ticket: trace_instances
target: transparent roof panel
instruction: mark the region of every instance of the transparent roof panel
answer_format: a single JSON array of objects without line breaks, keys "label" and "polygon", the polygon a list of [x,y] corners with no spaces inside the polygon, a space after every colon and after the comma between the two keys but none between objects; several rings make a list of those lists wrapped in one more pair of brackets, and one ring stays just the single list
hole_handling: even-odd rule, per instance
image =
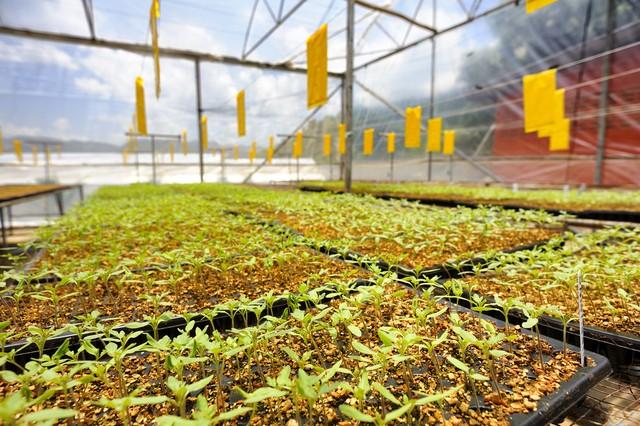
[{"label": "transparent roof panel", "polygon": [[84,36],[90,36],[82,1],[68,0],[1,0],[0,5],[0,24],[17,28],[36,30]]}]

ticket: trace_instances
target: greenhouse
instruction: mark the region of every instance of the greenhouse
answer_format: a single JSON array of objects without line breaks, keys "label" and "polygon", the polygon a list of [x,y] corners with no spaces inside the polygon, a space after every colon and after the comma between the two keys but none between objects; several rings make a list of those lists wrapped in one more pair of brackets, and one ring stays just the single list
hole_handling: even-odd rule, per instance
[{"label": "greenhouse", "polygon": [[0,425],[640,425],[640,0],[2,0],[0,4],[0,268]]}]

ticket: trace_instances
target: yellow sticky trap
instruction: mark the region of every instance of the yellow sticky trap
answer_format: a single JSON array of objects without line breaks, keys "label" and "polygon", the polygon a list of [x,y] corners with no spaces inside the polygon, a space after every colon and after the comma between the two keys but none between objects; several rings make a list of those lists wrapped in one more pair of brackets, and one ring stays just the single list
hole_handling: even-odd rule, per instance
[{"label": "yellow sticky trap", "polygon": [[220,154],[221,162],[223,162],[225,158],[225,148],[220,148]]},{"label": "yellow sticky trap", "polygon": [[536,74],[528,75],[523,77],[523,98],[524,122],[525,132],[530,133],[553,124],[555,111],[553,106],[556,87],[556,70],[552,69]]},{"label": "yellow sticky trap", "polygon": [[188,155],[188,149],[187,134],[186,130],[183,130],[181,133],[181,137],[180,139],[183,155],[186,156]]},{"label": "yellow sticky trap", "polygon": [[453,155],[455,150],[455,131],[453,130],[446,130],[448,131],[444,131],[443,146],[442,153],[445,155]]},{"label": "yellow sticky trap", "polygon": [[257,150],[256,142],[254,140],[251,145],[251,147],[249,151],[249,158],[250,164],[253,164],[253,162],[256,156]]},{"label": "yellow sticky trap", "polygon": [[302,131],[298,131],[295,136],[295,140],[294,142],[292,156],[295,158],[299,158],[302,156],[303,148],[303,135]]},{"label": "yellow sticky trap", "polygon": [[428,120],[427,145],[427,152],[437,152],[441,150],[442,119],[441,117],[437,117]]},{"label": "yellow sticky trap", "polygon": [[172,162],[173,164],[174,160],[175,148],[173,143],[170,143],[169,146],[169,150],[170,162]]},{"label": "yellow sticky trap", "polygon": [[62,153],[62,146],[63,145],[59,144],[56,146],[57,150],[58,157],[60,160]]},{"label": "yellow sticky trap", "polygon": [[46,163],[51,163],[51,155],[50,148],[49,146],[45,146],[45,157]]},{"label": "yellow sticky trap", "polygon": [[38,151],[36,146],[33,146],[32,149],[32,153],[33,165],[36,166],[38,165]]},{"label": "yellow sticky trap", "polygon": [[245,92],[246,91],[242,90],[237,93],[236,99],[237,107],[237,130],[238,136],[242,137],[246,135],[246,127],[245,104]]},{"label": "yellow sticky trap", "polygon": [[135,84],[136,106],[136,125],[137,133],[143,135],[147,135],[146,109],[145,108],[144,81],[139,75],[135,80]]},{"label": "yellow sticky trap", "polygon": [[327,133],[323,135],[323,156],[328,158],[331,154],[331,135]]},{"label": "yellow sticky trap", "polygon": [[266,157],[267,164],[271,165],[272,163],[274,152],[274,138],[275,137],[271,136],[269,138],[269,142]]},{"label": "yellow sticky trap", "polygon": [[208,131],[207,116],[202,114],[200,126],[201,124],[201,132],[202,142],[201,140],[202,148],[203,152],[207,150],[208,148]]},{"label": "yellow sticky trap", "polygon": [[363,155],[368,156],[372,155],[373,154],[374,144],[374,128],[370,128],[363,131]]},{"label": "yellow sticky trap", "polygon": [[125,167],[128,163],[128,153],[127,149],[123,149],[122,152],[122,158],[123,164]]},{"label": "yellow sticky trap", "polygon": [[239,149],[237,144],[235,144],[233,148],[233,154],[234,160],[238,160],[239,158]]},{"label": "yellow sticky trap", "polygon": [[149,14],[150,16],[150,21],[149,21],[152,45],[152,49],[154,64],[155,86],[155,93],[157,99],[160,95],[160,69],[159,54],[158,31],[157,19],[160,17],[160,4],[159,0],[152,0]]},{"label": "yellow sticky trap", "polygon": [[560,89],[555,91],[552,102],[553,112],[553,124],[538,129],[538,137],[548,137],[552,135],[555,131],[558,126],[562,126],[562,123],[565,118],[565,89]]},{"label": "yellow sticky trap", "polygon": [[421,106],[417,106],[415,107],[407,107],[405,114],[405,148],[419,148],[421,143],[420,139],[421,117]]},{"label": "yellow sticky trap", "polygon": [[22,141],[18,140],[14,140],[13,143],[15,155],[18,162],[21,163],[23,162],[23,156]]},{"label": "yellow sticky trap", "polygon": [[569,150],[570,146],[570,119],[563,119],[556,127],[550,138],[549,147],[549,151],[562,151]]},{"label": "yellow sticky trap", "polygon": [[314,108],[327,103],[328,68],[327,47],[327,24],[324,24],[307,39],[307,101],[308,109]]},{"label": "yellow sticky trap", "polygon": [[392,154],[396,153],[395,152],[395,144],[396,134],[393,132],[389,132],[387,135],[387,153]]},{"label": "yellow sticky trap", "polygon": [[526,13],[529,14],[534,12],[538,10],[555,2],[557,0],[526,0]]},{"label": "yellow sticky trap", "polygon": [[212,157],[215,157],[216,151],[216,149],[215,148],[211,148],[210,151],[212,155]]},{"label": "yellow sticky trap", "polygon": [[346,152],[346,128],[345,124],[341,123],[340,122],[338,129],[338,151],[340,155],[344,155]]}]

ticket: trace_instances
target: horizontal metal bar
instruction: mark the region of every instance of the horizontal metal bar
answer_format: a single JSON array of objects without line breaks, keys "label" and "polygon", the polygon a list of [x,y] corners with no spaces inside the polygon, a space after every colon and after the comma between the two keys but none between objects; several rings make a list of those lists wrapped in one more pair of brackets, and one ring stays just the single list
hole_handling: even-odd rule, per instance
[{"label": "horizontal metal bar", "polygon": [[180,139],[182,135],[178,134],[168,134],[150,133],[144,134],[133,132],[125,132],[126,137],[127,136],[142,137],[150,137],[172,139]]},{"label": "horizontal metal bar", "polygon": [[417,40],[371,60],[363,64],[356,67],[353,71],[357,71],[395,55],[425,42],[445,33],[455,30],[468,24],[475,20],[492,14],[504,8],[518,3],[519,0],[510,0],[485,11],[480,14],[471,17],[461,22],[441,30],[431,35],[421,38]]},{"label": "horizontal metal bar", "polygon": [[[102,39],[92,39],[87,37],[24,29],[0,26],[0,34],[26,38],[88,46],[123,50],[137,54],[152,55],[152,49],[150,45]],[[166,57],[190,60],[199,60],[205,62],[223,63],[230,65],[237,65],[255,68],[275,70],[298,73],[307,73],[306,68],[295,67],[288,63],[273,63],[244,59],[236,57],[224,55],[219,55],[175,48],[160,47],[160,55]],[[343,73],[329,72],[329,76],[339,78],[343,78]]]},{"label": "horizontal metal bar", "polygon": [[435,34],[437,30],[431,26],[427,25],[397,11],[390,8],[386,8],[382,6],[370,3],[366,1],[362,0],[355,0],[355,4],[362,7],[377,11],[381,13],[401,19],[413,25],[426,30],[430,31]]}]

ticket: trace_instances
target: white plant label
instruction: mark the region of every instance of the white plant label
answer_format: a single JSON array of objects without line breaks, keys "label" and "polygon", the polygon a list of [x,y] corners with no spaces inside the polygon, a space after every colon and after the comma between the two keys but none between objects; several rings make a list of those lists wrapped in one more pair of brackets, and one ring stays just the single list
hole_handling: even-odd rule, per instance
[{"label": "white plant label", "polygon": [[579,325],[580,347],[580,354],[581,366],[584,367],[585,365],[584,336],[584,319],[583,314],[582,291],[582,275],[581,271],[578,271],[577,279],[578,297],[578,305]]}]

